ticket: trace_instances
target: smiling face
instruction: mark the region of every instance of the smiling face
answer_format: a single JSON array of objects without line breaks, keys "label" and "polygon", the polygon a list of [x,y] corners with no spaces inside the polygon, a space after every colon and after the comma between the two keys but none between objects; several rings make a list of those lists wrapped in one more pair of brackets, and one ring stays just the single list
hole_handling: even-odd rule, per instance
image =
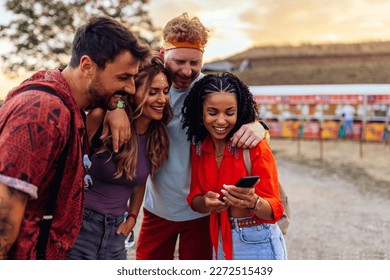
[{"label": "smiling face", "polygon": [[229,133],[234,127],[237,121],[237,99],[235,93],[223,92],[213,92],[207,95],[203,103],[203,122],[205,127],[211,135],[213,139],[218,140],[224,140]]},{"label": "smiling face", "polygon": [[139,61],[135,60],[133,56],[130,52],[123,52],[118,55],[115,60],[107,63],[105,69],[98,69],[96,65],[96,71],[91,79],[88,89],[88,95],[91,101],[95,106],[103,108],[107,110],[111,110],[115,109],[120,98],[121,97],[128,94],[134,94],[135,92],[134,76],[137,74],[139,66]]},{"label": "smiling face", "polygon": [[199,75],[202,67],[203,55],[201,51],[197,49],[185,48],[178,48],[167,51],[165,55],[166,67],[171,73],[173,83],[173,87],[180,89],[187,89],[192,83]]},{"label": "smiling face", "polygon": [[134,97],[134,101],[136,105],[142,104],[142,115],[138,118],[150,123],[151,120],[161,120],[163,116],[163,113],[165,106],[169,101],[169,87],[168,83],[167,78],[164,73],[160,72],[153,79],[149,89],[147,89],[145,84],[146,78],[141,86],[137,88],[136,93]]}]

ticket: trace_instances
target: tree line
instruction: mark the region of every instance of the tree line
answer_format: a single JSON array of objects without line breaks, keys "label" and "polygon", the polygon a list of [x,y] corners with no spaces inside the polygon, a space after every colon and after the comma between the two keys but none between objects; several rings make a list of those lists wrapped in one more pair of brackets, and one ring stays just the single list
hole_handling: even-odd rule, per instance
[{"label": "tree line", "polygon": [[141,41],[156,49],[158,46],[161,29],[154,27],[147,10],[148,0],[31,0],[18,1],[7,0],[4,5],[7,11],[11,12],[12,18],[8,23],[0,25],[0,37],[7,41],[11,44],[11,50],[1,55],[0,59],[2,71],[7,74],[18,76],[30,71],[59,67],[64,67],[68,62],[70,57],[72,40],[78,26],[82,25],[89,18],[95,16],[110,16],[122,23],[135,33]]}]

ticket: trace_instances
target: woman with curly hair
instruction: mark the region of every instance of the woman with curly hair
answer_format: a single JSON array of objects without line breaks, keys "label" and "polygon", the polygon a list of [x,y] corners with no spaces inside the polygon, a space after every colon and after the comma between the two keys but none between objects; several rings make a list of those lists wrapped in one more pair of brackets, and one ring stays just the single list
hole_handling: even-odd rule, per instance
[{"label": "woman with curly hair", "polygon": [[233,134],[244,124],[254,122],[258,113],[256,104],[247,86],[232,73],[208,74],[195,83],[185,100],[182,111],[183,128],[188,128],[187,137],[191,144],[192,171],[190,193],[187,200],[193,210],[202,213],[210,213],[210,233],[216,259],[287,259],[284,237],[276,223],[283,213],[283,206],[280,199],[277,168],[275,160],[267,141],[262,141],[257,145],[249,150],[251,165],[250,175],[256,175],[261,178],[250,188],[234,186],[238,180],[248,174],[243,157],[244,153],[242,148],[232,147],[230,140]]},{"label": "woman with curly hair", "polygon": [[126,259],[127,254],[124,241],[134,228],[144,195],[146,180],[149,174],[154,175],[161,165],[168,157],[169,143],[166,126],[172,115],[172,109],[169,102],[169,90],[172,82],[160,56],[154,56],[150,62],[142,66],[135,78],[136,95],[127,95],[124,107],[130,120],[132,133],[130,138],[117,153],[112,152],[110,137],[102,143],[99,139],[103,127],[104,111],[94,109],[87,116],[87,127],[92,144],[90,156],[92,164],[89,171],[92,181],[91,189],[85,193],[85,206],[82,229],[74,246],[70,253],[70,259]]}]

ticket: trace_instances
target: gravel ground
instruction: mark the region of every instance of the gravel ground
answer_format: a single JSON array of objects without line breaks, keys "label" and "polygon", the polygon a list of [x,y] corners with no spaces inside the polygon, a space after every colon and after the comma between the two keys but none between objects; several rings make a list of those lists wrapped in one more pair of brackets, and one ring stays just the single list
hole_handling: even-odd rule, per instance
[{"label": "gravel ground", "polygon": [[[317,141],[304,141],[298,142],[294,140],[272,139],[271,144],[277,160],[280,180],[284,186],[289,198],[290,207],[292,212],[292,220],[286,238],[289,260],[390,260],[390,147],[382,143],[365,143],[361,146],[359,142],[349,141],[326,141],[321,144]],[[129,249],[128,259],[134,259],[134,247]],[[137,237],[142,218],[141,214],[135,230]]]},{"label": "gravel ground", "polygon": [[[360,158],[359,143],[353,142],[324,142],[324,151],[322,161],[319,155],[318,142],[309,141],[301,143],[301,155],[297,153],[298,149],[290,148],[297,145],[294,141],[272,140],[272,145],[277,159],[280,179],[288,193],[290,206],[292,213],[292,221],[286,237],[289,259],[301,260],[373,260],[390,259],[390,174],[390,152],[389,147],[383,144],[363,144],[363,158]],[[338,155],[342,155],[343,161],[335,159]]]}]

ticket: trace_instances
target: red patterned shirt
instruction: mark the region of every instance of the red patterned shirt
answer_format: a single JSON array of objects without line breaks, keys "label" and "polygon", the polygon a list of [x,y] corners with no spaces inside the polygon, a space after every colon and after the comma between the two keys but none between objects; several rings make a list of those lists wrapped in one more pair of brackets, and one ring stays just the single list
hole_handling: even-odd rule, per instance
[{"label": "red patterned shirt", "polygon": [[[66,259],[67,252],[73,246],[81,226],[84,196],[83,191],[83,184],[84,170],[82,164],[82,151],[81,140],[85,134],[85,130],[82,113],[71,94],[69,86],[60,73],[61,69],[42,71],[37,73],[9,93],[3,106],[0,110],[0,182],[28,194],[31,198],[27,204],[19,235],[9,255],[10,259],[36,259],[36,247],[39,230],[39,222],[47,207],[48,192],[56,170],[58,159],[67,142],[70,141],[63,177],[57,199],[55,211],[46,252],[46,259]],[[61,98],[52,94],[37,90],[20,91],[30,85],[42,85],[52,88]]]}]

